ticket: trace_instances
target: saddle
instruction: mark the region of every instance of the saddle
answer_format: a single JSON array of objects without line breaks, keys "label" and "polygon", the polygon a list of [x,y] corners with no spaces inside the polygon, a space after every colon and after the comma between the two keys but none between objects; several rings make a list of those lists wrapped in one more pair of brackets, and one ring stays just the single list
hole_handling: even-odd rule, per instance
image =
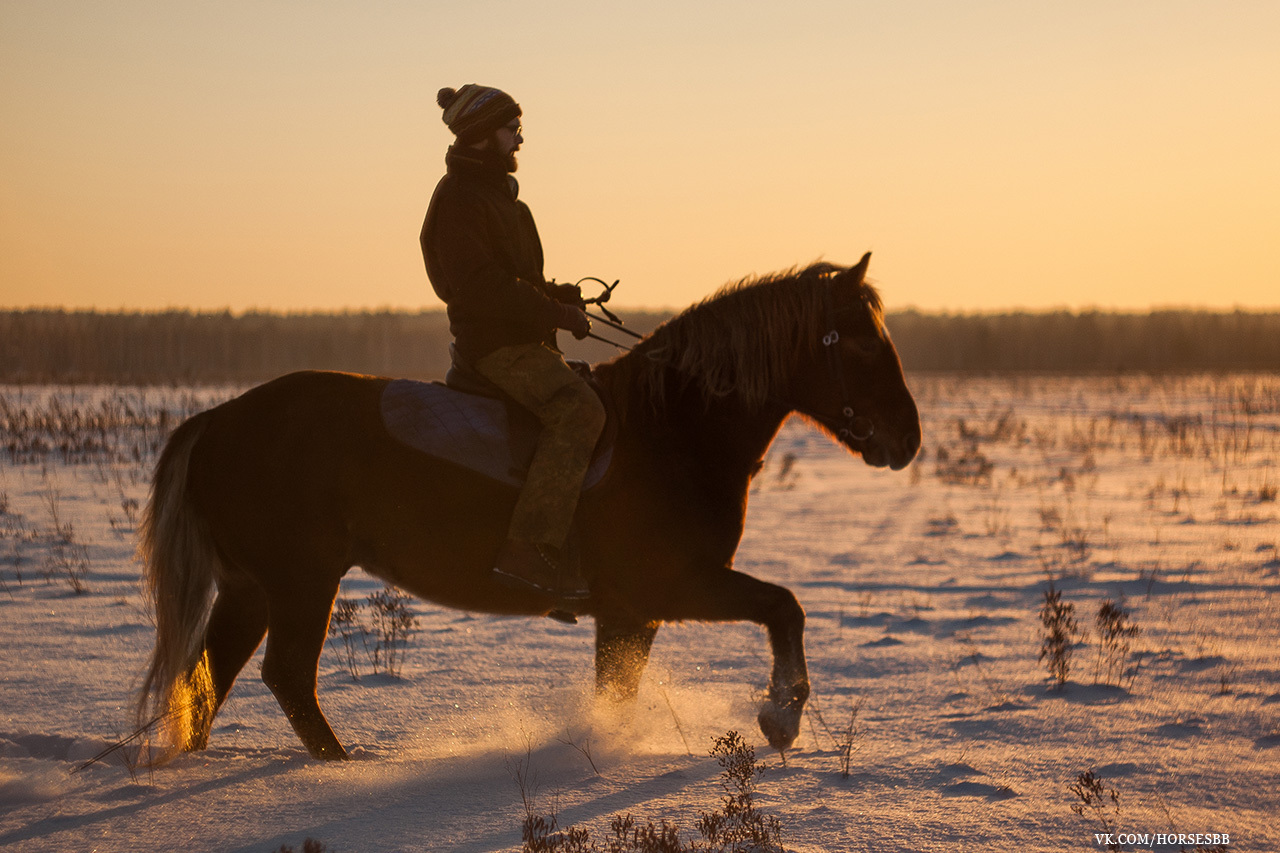
[{"label": "saddle", "polygon": [[[452,365],[443,383],[398,379],[390,381],[381,396],[381,413],[384,426],[393,439],[419,452],[461,466],[490,479],[519,488],[524,483],[542,428],[538,419],[461,360],[451,346]],[[604,479],[611,460],[616,429],[611,417],[599,441],[583,484],[584,493]],[[568,362],[591,386],[610,409],[600,387],[593,381],[588,363],[572,361]]]}]

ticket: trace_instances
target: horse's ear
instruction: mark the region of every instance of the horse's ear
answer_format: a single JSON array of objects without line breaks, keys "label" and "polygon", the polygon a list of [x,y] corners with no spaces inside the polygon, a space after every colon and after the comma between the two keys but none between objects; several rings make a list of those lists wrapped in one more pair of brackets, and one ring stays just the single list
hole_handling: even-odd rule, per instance
[{"label": "horse's ear", "polygon": [[847,270],[845,274],[852,280],[855,286],[860,284],[864,281],[868,266],[871,253],[867,252],[863,256],[857,265]]}]

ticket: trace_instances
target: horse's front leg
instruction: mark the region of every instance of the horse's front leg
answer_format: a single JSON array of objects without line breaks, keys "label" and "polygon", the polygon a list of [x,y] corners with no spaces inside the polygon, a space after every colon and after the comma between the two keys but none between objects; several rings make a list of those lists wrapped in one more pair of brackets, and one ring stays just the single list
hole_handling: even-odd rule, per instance
[{"label": "horse's front leg", "polygon": [[769,635],[774,660],[769,689],[759,711],[757,719],[761,730],[772,747],[780,751],[790,747],[798,735],[805,705],[811,692],[805,657],[803,635],[805,623],[804,610],[791,592],[784,588],[755,581],[769,590],[769,602],[762,619],[755,620],[766,626]]},{"label": "horse's front leg", "polygon": [[715,621],[751,621],[761,625],[767,630],[773,654],[773,665],[769,687],[758,715],[759,726],[773,748],[784,751],[798,736],[803,712],[810,690],[803,640],[805,614],[795,596],[787,589],[732,570],[723,570],[702,578],[680,598],[681,613],[673,614],[673,618]]}]

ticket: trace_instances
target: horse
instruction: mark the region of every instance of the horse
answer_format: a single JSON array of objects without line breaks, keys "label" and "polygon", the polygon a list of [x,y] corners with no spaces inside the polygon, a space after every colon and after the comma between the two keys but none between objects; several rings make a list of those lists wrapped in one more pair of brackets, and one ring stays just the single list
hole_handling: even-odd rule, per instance
[{"label": "horse", "polygon": [[[137,698],[139,722],[160,725],[155,763],[207,746],[214,718],[239,673],[266,637],[261,675],[308,752],[318,760],[348,757],[316,698],[318,666],[340,580],[354,565],[425,600],[454,608],[501,614],[546,615],[553,605],[545,597],[495,583],[490,570],[504,538],[518,489],[413,450],[390,439],[379,414],[379,398],[390,379],[345,373],[309,371],[279,377],[186,420],[169,436],[157,463],[139,536],[145,589],[156,622],[156,643]],[[634,699],[659,626],[671,621],[752,621],[765,627],[774,659],[757,721],[770,745],[782,751],[795,741],[810,688],[803,644],[805,612],[791,591],[734,570],[751,480],[783,422],[796,412],[870,465],[900,470],[915,457],[921,442],[919,415],[888,333],[880,295],[865,279],[869,253],[853,268],[824,263],[731,284],[665,322],[626,353],[592,368],[617,424],[611,467],[603,480],[583,495],[576,517],[579,553],[592,595],[577,609],[594,620],[596,693],[622,703]]]}]

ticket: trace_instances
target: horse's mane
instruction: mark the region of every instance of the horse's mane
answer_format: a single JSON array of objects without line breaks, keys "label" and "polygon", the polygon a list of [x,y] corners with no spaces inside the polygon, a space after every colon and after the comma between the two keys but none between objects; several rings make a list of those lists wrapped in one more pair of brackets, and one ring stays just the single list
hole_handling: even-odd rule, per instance
[{"label": "horse's mane", "polygon": [[[638,390],[641,399],[659,407],[669,392],[668,382],[673,374],[682,378],[681,387],[694,383],[707,400],[734,394],[748,407],[759,406],[778,392],[781,383],[791,375],[797,358],[816,349],[830,321],[826,292],[830,279],[848,268],[824,262],[763,276],[748,278],[728,285],[662,324],[627,354],[607,366],[608,381],[619,404]],[[883,306],[877,290],[864,282],[858,292],[878,327],[883,322]]]}]

